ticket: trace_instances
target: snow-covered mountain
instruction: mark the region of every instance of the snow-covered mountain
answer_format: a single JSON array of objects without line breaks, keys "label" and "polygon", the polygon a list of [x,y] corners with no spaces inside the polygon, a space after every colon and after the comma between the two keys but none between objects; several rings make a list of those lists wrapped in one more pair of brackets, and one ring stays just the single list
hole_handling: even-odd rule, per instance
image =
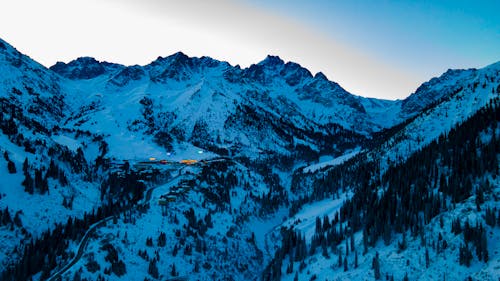
[{"label": "snow-covered mountain", "polygon": [[[159,58],[149,65],[124,67],[96,61],[88,58],[82,58],[65,65],[58,63],[51,69],[69,78],[64,85],[73,114],[65,125],[91,131],[108,131],[112,122],[117,131],[111,135],[128,135],[132,132],[147,133],[157,143],[168,149],[180,142],[188,141],[208,150],[216,147],[232,154],[242,153],[246,155],[257,150],[288,154],[298,145],[306,145],[317,153],[326,150],[332,151],[332,142],[327,141],[331,137],[349,133],[360,140],[371,130],[366,111],[357,98],[349,94],[335,83],[328,81],[320,74],[313,77],[308,71],[293,63],[284,64],[279,58],[271,57],[256,65],[243,69],[207,58],[189,58],[180,52],[166,58]],[[355,127],[360,127],[357,133],[352,131]],[[318,142],[322,137],[326,142]]]},{"label": "snow-covered mountain", "polygon": [[[500,234],[497,226],[500,218],[498,199],[500,194],[499,169],[499,145],[500,65],[496,63],[480,70],[449,71],[441,77],[426,83],[403,103],[416,96],[436,92],[442,97],[404,123],[375,136],[372,149],[350,151],[337,158],[296,170],[292,187],[299,196],[292,204],[291,217],[282,225],[300,233],[313,249],[293,263],[301,268],[297,273],[289,261],[300,243],[291,244],[292,249],[283,248],[284,239],[278,249],[282,258],[277,255],[268,269],[267,276],[275,274],[279,264],[282,274],[279,279],[288,280],[328,279],[341,280],[389,279],[430,280],[495,280],[499,278],[497,250]],[[449,75],[454,73],[458,75],[451,79]],[[325,228],[325,218],[329,220]],[[475,236],[473,243],[470,235]]]},{"label": "snow-covered mountain", "polygon": [[[461,275],[446,275],[452,279],[466,274],[478,279],[498,279],[495,262],[500,256],[492,250],[500,243],[500,232],[491,221],[491,215],[500,209],[495,200],[498,195],[498,159],[498,103],[500,92],[500,63],[482,69],[451,70],[425,83],[406,99],[395,101],[370,99],[352,95],[320,73],[313,75],[300,65],[271,56],[245,69],[206,57],[192,58],[180,53],[158,59],[145,66],[125,66],[83,57],[68,63],[59,62],[48,69],[22,54],[0,38],[0,101],[2,106],[0,145],[5,161],[1,162],[0,199],[0,275],[7,280],[61,278],[65,280],[162,280],[170,278],[194,280],[319,279],[354,279],[373,278],[372,260],[378,251],[383,272],[401,278],[408,272],[412,279],[431,280],[441,278],[444,266],[455,269]],[[433,168],[423,193],[452,202],[430,213],[424,209],[401,228],[392,217],[383,240],[377,225],[362,206],[380,206],[381,202],[389,202],[391,192],[403,196],[393,175],[407,170],[407,188],[410,194],[425,181],[415,181],[411,163]],[[461,212],[476,223],[487,221],[488,241],[490,264],[482,267],[483,257],[472,260],[472,267],[465,267],[456,261],[462,240],[446,228]],[[428,241],[443,237],[451,247],[447,250],[433,248],[430,253],[435,264],[428,270],[413,263],[405,270],[395,270],[408,260],[423,257],[422,248],[413,238],[402,248],[397,245],[418,224]],[[467,163],[478,163],[459,167],[449,162],[460,152],[471,156]],[[477,143],[477,153],[460,148],[469,130],[468,143]],[[484,193],[480,208],[473,208],[479,190]],[[348,260],[346,272],[338,264],[337,257]],[[365,251],[358,250],[355,269],[353,249],[363,247],[367,238]],[[457,171],[471,172],[468,180],[457,175]],[[452,183],[461,188],[459,195],[450,191]],[[443,151],[457,151],[452,157],[437,149],[440,144]],[[470,181],[471,190],[462,191],[462,186]],[[396,217],[407,215],[398,207]],[[409,212],[419,208],[410,204]],[[321,218],[319,231],[316,218]],[[477,130],[470,130],[473,121]]]}]

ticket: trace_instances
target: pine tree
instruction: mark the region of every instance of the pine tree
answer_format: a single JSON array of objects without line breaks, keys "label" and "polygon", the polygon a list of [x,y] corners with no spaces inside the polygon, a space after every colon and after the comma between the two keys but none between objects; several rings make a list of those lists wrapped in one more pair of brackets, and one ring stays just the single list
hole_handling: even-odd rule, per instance
[{"label": "pine tree", "polygon": [[350,236],[350,241],[351,251],[355,251],[355,245],[354,234],[352,230]]},{"label": "pine tree", "polygon": [[347,239],[345,241],[346,255],[346,256],[349,255],[349,247]]},{"label": "pine tree", "polygon": [[481,237],[481,241],[479,247],[482,248],[482,252],[483,258],[485,263],[487,263],[489,259],[489,255],[487,245],[487,240],[486,231],[483,231]]},{"label": "pine tree", "polygon": [[13,222],[16,226],[20,228],[21,226],[22,228],[22,224],[20,216],[20,212],[19,211],[17,212],[16,213],[14,217]]},{"label": "pine tree", "polygon": [[484,193],[482,189],[482,188],[478,187],[476,191],[476,200],[475,200],[477,211],[481,211],[481,204],[485,203],[484,202]]},{"label": "pine tree", "polygon": [[171,276],[175,277],[178,276],[178,273],[176,269],[175,263],[172,264]]},{"label": "pine tree", "polygon": [[372,263],[372,268],[374,271],[374,276],[376,280],[379,280],[381,278],[380,265],[379,257],[379,253],[377,252],[375,257],[373,258]]},{"label": "pine tree", "polygon": [[322,248],[322,254],[325,258],[329,258],[329,256],[327,248],[327,244],[326,239],[323,239],[321,244]]},{"label": "pine tree", "polygon": [[456,235],[461,233],[462,231],[462,229],[460,221],[458,218],[452,220],[452,230],[451,228],[452,233],[456,234]]},{"label": "pine tree", "polygon": [[290,261],[289,265],[287,267],[286,273],[289,274],[293,273],[293,261]]},{"label": "pine tree", "polygon": [[12,219],[8,208],[6,207],[4,211],[3,210],[3,215],[1,223],[2,225],[6,225],[12,223]]},{"label": "pine tree", "polygon": [[391,239],[391,227],[389,223],[385,223],[384,225],[383,232],[383,238],[385,246],[390,245]]},{"label": "pine tree", "polygon": [[398,242],[398,247],[400,251],[404,251],[407,247],[406,236],[406,232],[403,232],[402,242]]},{"label": "pine tree", "polygon": [[166,234],[163,232],[162,231],[159,235],[157,245],[160,247],[164,247],[166,244]]},{"label": "pine tree", "polygon": [[200,268],[199,261],[195,261],[194,269],[192,270],[196,273],[199,273],[200,272]]},{"label": "pine tree", "polygon": [[154,246],[153,245],[153,239],[150,237],[149,236],[146,240],[146,245],[150,247]]},{"label": "pine tree", "polygon": [[32,194],[34,193],[34,184],[33,179],[32,179],[30,174],[29,173],[25,173],[25,178],[22,183],[22,184],[25,188],[25,192],[29,192],[27,193]]},{"label": "pine tree", "polygon": [[468,246],[464,244],[459,249],[459,261],[460,265],[464,265],[468,267],[470,266],[471,261],[473,257],[471,251]]},{"label": "pine tree", "polygon": [[23,173],[26,173],[24,174],[28,173],[29,163],[28,164],[28,160],[26,157],[23,163]]},{"label": "pine tree", "polygon": [[425,253],[426,268],[429,268],[430,264],[430,261],[428,248],[426,248]]},{"label": "pine tree", "polygon": [[156,258],[153,258],[149,263],[148,272],[153,278],[158,279],[159,275],[159,274],[156,262]]},{"label": "pine tree", "polygon": [[316,234],[320,234],[322,231],[322,226],[321,219],[318,217],[316,217],[316,223],[315,232]]},{"label": "pine tree", "polygon": [[14,174],[18,172],[17,171],[16,168],[15,163],[10,160],[8,160],[8,171],[10,174]]},{"label": "pine tree", "polygon": [[43,192],[43,180],[42,173],[40,169],[35,169],[35,173],[34,184],[35,188],[39,190],[42,194]]},{"label": "pine tree", "polygon": [[331,226],[329,220],[328,216],[326,214],[323,219],[323,227],[322,225],[323,232],[325,232],[329,230]]},{"label": "pine tree", "polygon": [[354,267],[357,268],[358,266],[358,253],[359,252],[355,251],[355,258]]},{"label": "pine tree", "polygon": [[486,224],[490,225],[491,227],[495,227],[496,223],[495,211],[489,207],[486,209],[485,216],[485,220]]},{"label": "pine tree", "polygon": [[368,233],[366,228],[367,227],[363,228],[363,243],[364,249],[363,253],[366,254],[368,251]]}]

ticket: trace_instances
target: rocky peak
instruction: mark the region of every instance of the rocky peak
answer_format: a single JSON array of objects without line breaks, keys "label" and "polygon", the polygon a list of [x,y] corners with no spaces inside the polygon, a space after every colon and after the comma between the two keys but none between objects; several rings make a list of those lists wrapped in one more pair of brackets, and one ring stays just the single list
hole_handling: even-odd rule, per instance
[{"label": "rocky peak", "polygon": [[319,72],[315,74],[314,79],[322,80],[327,81],[328,81],[328,78],[321,72]]},{"label": "rocky peak", "polygon": [[279,56],[275,56],[269,55],[263,60],[257,64],[266,68],[275,68],[278,66],[283,66],[284,64],[284,62]]},{"label": "rocky peak", "polygon": [[439,77],[435,77],[419,86],[414,93],[404,100],[402,102],[402,108],[403,112],[408,114],[417,112],[442,99],[462,90],[462,84],[456,82],[471,73],[475,69],[467,70],[457,70],[449,69]]},{"label": "rocky peak", "polygon": [[120,87],[127,85],[131,81],[136,81],[141,79],[145,74],[143,67],[142,67],[138,65],[135,65],[127,67],[120,71],[110,79],[110,83]]},{"label": "rocky peak", "polygon": [[98,62],[95,58],[91,57],[81,57],[68,63],[58,62],[54,65],[49,68],[58,74],[67,78],[75,80],[80,79],[91,79],[118,69],[123,67],[121,65],[104,62]]}]

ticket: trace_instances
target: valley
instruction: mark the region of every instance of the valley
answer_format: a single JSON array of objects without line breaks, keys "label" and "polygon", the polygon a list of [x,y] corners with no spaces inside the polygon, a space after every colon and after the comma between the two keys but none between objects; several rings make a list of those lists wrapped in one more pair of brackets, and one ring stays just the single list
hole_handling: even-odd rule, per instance
[{"label": "valley", "polygon": [[159,57],[148,65],[125,66],[84,57],[46,68],[0,39],[0,151],[4,157],[0,164],[0,280],[410,280],[497,280],[500,276],[500,142],[500,62],[480,69],[451,70],[421,85],[406,100],[380,100],[353,95],[320,73],[314,75],[300,65],[270,56],[246,69],[206,57],[189,57],[182,53]]}]

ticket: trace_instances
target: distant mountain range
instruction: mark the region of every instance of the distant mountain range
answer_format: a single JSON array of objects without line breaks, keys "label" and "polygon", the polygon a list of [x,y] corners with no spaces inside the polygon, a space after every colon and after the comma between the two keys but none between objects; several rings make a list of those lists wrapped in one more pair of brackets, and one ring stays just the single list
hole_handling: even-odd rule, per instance
[{"label": "distant mountain range", "polygon": [[[376,259],[383,273],[401,279],[408,273],[411,280],[461,279],[470,276],[478,280],[497,280],[500,254],[495,251],[500,242],[500,230],[491,221],[491,214],[500,221],[498,162],[499,150],[498,104],[500,97],[500,61],[481,69],[451,70],[423,84],[404,100],[381,100],[353,95],[321,73],[314,74],[297,64],[272,55],[245,69],[207,57],[191,58],[180,52],[167,57],[159,57],[148,65],[126,66],[83,57],[46,68],[0,39],[0,149],[5,159],[0,165],[0,259],[2,280],[44,280],[52,276],[68,280],[183,280],[315,280],[378,279],[374,264]],[[471,236],[490,241],[483,247],[467,238],[461,239],[449,227],[457,218],[480,225]],[[370,217],[370,205],[387,209],[387,215],[377,219]],[[469,260],[470,266],[463,265],[465,249],[482,252]],[[416,192],[426,199],[405,201]],[[394,192],[396,183],[411,194]],[[76,254],[77,260],[55,276]],[[423,266],[430,253],[434,265]],[[85,235],[90,236],[83,247],[79,242]],[[489,252],[489,262],[484,264],[484,251]],[[452,183],[456,185],[457,195],[449,190]],[[425,167],[429,170],[415,171],[410,167]],[[381,202],[391,202],[395,205],[380,207]],[[472,164],[458,165],[459,158]],[[472,142],[478,149],[467,149]],[[438,197],[440,206],[432,207]],[[448,245],[443,249],[443,236]]]}]

